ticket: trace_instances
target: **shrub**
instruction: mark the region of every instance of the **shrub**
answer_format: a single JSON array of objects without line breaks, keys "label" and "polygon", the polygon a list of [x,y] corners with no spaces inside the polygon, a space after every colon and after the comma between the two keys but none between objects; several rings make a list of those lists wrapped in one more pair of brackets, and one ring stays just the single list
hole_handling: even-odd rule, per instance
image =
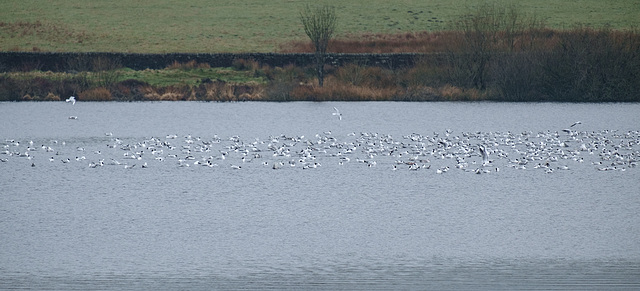
[{"label": "shrub", "polygon": [[0,76],[0,101],[16,101],[20,99],[23,95],[21,91],[18,83],[19,81],[9,77]]},{"label": "shrub", "polygon": [[340,101],[385,101],[392,100],[394,96],[398,93],[397,87],[380,88],[368,86],[358,86],[351,84],[342,82],[333,76],[328,76],[325,81],[325,85],[321,87],[313,85],[301,85],[296,87],[292,90],[291,95],[293,100],[312,101],[331,101],[335,100]]},{"label": "shrub", "polygon": [[337,79],[342,82],[357,86],[363,85],[366,80],[371,76],[369,76],[365,66],[350,63],[337,69],[335,74]]},{"label": "shrub", "polygon": [[540,64],[542,59],[542,55],[538,53],[518,53],[516,54],[507,54],[495,60],[496,65],[492,66],[491,74],[494,81],[493,85],[499,92],[499,99],[511,101],[542,101],[549,98],[539,90],[544,86],[541,81],[542,71]]},{"label": "shrub", "polygon": [[260,64],[256,61],[252,59],[246,60],[248,59],[234,59],[232,62],[232,67],[237,70],[244,71],[255,71],[261,68]]},{"label": "shrub", "polygon": [[114,58],[100,57],[96,57],[91,60],[92,70],[93,71],[97,72],[102,71],[111,71],[116,70],[123,67],[122,66],[120,59]]},{"label": "shrub", "polygon": [[390,100],[395,101],[404,101],[408,102],[425,101],[440,101],[444,100],[440,94],[435,89],[431,87],[421,86],[416,86],[414,87],[406,88],[404,91],[397,94]]},{"label": "shrub", "polygon": [[166,69],[179,69],[183,70],[196,69],[207,69],[212,67],[207,63],[199,63],[194,60],[192,60],[185,63],[181,63],[177,61],[175,61],[171,64],[166,67]]},{"label": "shrub", "polygon": [[515,6],[504,7],[495,3],[491,4],[486,3],[480,5],[466,17],[462,18],[454,24],[454,29],[461,33],[455,35],[448,50],[452,69],[451,74],[456,84],[464,86],[471,86],[478,89],[485,89],[492,81],[489,72],[495,64],[494,60],[498,52],[513,52],[518,35],[522,34],[525,28],[536,29],[543,26],[535,17],[528,17],[517,10]]},{"label": "shrub", "polygon": [[337,68],[335,72],[335,77],[339,82],[349,84],[356,86],[360,86],[376,88],[393,88],[397,86],[397,79],[394,71],[377,67],[373,67],[354,64],[347,64],[347,65]]},{"label": "shrub", "polygon": [[139,101],[144,100],[143,88],[150,87],[148,83],[133,79],[128,79],[117,83],[113,85],[111,90],[113,98],[117,100],[130,101]]},{"label": "shrub", "polygon": [[46,97],[45,96],[44,101],[59,101],[61,100],[59,96],[55,94],[50,92],[51,93],[48,93]]},{"label": "shrub", "polygon": [[156,88],[149,86],[141,88],[144,93],[145,99],[153,101],[168,101],[187,100],[191,95],[191,91],[189,86],[171,86],[159,88]]},{"label": "shrub", "polygon": [[223,102],[240,101],[256,101],[265,100],[265,90],[262,86],[255,84],[235,84],[226,82],[219,80],[204,82],[197,87],[192,89],[192,95],[194,100]]},{"label": "shrub", "polygon": [[111,101],[112,97],[111,92],[107,89],[103,87],[96,87],[98,88],[94,88],[83,91],[78,94],[78,100],[87,101]]},{"label": "shrub", "polygon": [[635,31],[614,31],[607,29],[594,30],[587,28],[578,28],[562,33],[559,37],[561,42],[546,55],[543,62],[543,73],[541,77],[544,93],[559,101],[587,101],[596,102],[621,100],[626,101],[640,101],[640,93],[636,90],[640,85],[640,35]]},{"label": "shrub", "polygon": [[289,101],[293,101],[292,92],[297,85],[297,83],[293,82],[278,81],[274,81],[269,83],[265,89],[265,93],[264,100],[268,101],[285,102]]}]

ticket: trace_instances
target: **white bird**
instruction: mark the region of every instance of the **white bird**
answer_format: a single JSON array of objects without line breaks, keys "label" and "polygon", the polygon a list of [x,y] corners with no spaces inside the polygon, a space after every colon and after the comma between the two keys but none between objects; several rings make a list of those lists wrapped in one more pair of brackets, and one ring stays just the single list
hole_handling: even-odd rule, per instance
[{"label": "white bird", "polygon": [[483,160],[482,165],[483,166],[485,166],[490,163],[489,160],[488,155],[486,151],[486,150],[483,145],[478,145],[479,150],[481,154]]},{"label": "white bird", "polygon": [[342,119],[342,115],[336,107],[334,107],[334,110],[337,112],[332,113],[332,115],[337,116],[338,116],[339,120],[340,120]]},{"label": "white bird", "polygon": [[75,120],[79,118],[76,116],[69,116],[69,119]]},{"label": "white bird", "polygon": [[64,101],[68,102],[71,102],[73,106],[74,105],[75,105],[76,100],[74,96],[70,96],[69,98]]}]

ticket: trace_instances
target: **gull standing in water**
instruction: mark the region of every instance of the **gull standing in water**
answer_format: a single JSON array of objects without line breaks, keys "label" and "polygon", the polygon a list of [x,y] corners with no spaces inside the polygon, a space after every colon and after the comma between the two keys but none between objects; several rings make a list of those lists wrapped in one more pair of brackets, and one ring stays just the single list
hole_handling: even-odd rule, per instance
[{"label": "gull standing in water", "polygon": [[71,105],[75,105],[76,100],[74,96],[70,96],[69,98],[65,100],[67,103],[70,102],[73,104]]},{"label": "gull standing in water", "polygon": [[342,115],[336,107],[334,107],[335,112],[333,113],[331,114],[338,117],[340,121],[342,119]]}]

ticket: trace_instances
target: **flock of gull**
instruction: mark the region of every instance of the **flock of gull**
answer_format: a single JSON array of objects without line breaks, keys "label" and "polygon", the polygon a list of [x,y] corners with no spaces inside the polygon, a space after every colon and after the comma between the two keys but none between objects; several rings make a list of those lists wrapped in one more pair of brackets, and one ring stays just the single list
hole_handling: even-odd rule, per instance
[{"label": "flock of gull", "polygon": [[[543,171],[547,173],[566,171],[587,166],[600,171],[625,171],[636,167],[640,154],[640,131],[619,132],[615,130],[580,131],[581,122],[577,122],[560,131],[530,132],[463,132],[455,134],[450,129],[440,133],[424,134],[414,133],[397,137],[387,134],[371,132],[354,132],[338,135],[328,131],[309,137],[283,134],[244,139],[237,135],[225,137],[214,135],[210,137],[170,134],[163,137],[150,137],[137,140],[116,137],[110,132],[90,143],[52,140],[40,141],[5,139],[0,154],[0,160],[3,164],[17,161],[32,167],[37,167],[43,164],[66,166],[76,165],[92,169],[107,167],[117,167],[127,169],[140,169],[163,166],[212,168],[240,170],[250,168],[262,168],[272,170],[289,169],[315,169],[325,167],[358,167],[413,171],[422,171],[443,174],[453,170],[477,174],[493,173],[509,169]],[[333,115],[342,120],[342,114],[335,107]],[[66,101],[75,104],[75,98],[71,97]]]}]

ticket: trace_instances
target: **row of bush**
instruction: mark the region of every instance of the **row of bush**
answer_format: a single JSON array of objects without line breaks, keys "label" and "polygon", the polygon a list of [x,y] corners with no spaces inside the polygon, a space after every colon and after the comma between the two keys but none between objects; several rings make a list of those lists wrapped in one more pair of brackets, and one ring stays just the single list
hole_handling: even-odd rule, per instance
[{"label": "row of bush", "polygon": [[[437,99],[482,99],[516,101],[567,101],[590,102],[619,101],[640,101],[640,34],[637,29],[613,30],[605,27],[597,29],[578,26],[568,30],[556,30],[547,28],[539,18],[521,13],[516,6],[505,6],[487,3],[478,7],[454,23],[450,31],[407,33],[388,35],[366,35],[331,41],[331,52],[374,52],[378,53],[401,52],[437,53],[439,57],[429,56],[416,61],[414,66],[384,74],[398,76],[389,86],[397,89],[395,96],[415,96],[413,92],[436,94]],[[286,52],[295,51],[311,52],[314,48],[307,42],[292,42],[281,49]],[[378,84],[379,75],[375,75],[371,81]],[[328,89],[316,90],[324,93]]]},{"label": "row of bush", "polygon": [[[459,50],[450,51],[444,64],[422,63],[415,68],[424,75],[425,85],[449,84],[463,88],[474,88],[484,91],[490,91],[491,99],[514,101],[567,101],[590,102],[621,101],[640,101],[640,34],[635,30],[621,31],[606,29],[578,28],[566,31],[538,30],[524,31],[515,36],[509,46],[496,42],[497,47],[475,48],[467,43],[475,41],[460,41],[468,45]],[[503,40],[508,39],[502,35],[497,38]],[[465,38],[478,36],[466,34]]]},{"label": "row of bush", "polygon": [[[296,66],[273,67],[250,60],[237,59],[233,64],[234,70],[247,71],[265,80],[267,84],[237,83],[205,79],[194,85],[153,86],[137,79],[119,81],[114,71],[123,64],[106,63],[102,60],[95,60],[90,64],[97,77],[89,80],[83,72],[72,72],[61,78],[50,78],[45,75],[28,79],[11,77],[7,75],[0,76],[0,100],[8,101],[31,100],[60,100],[72,95],[83,101],[199,100],[205,101],[407,101],[471,100],[524,101],[560,101],[583,102],[640,101],[640,34],[634,30],[621,30],[581,28],[560,31],[539,27],[529,27],[525,29],[505,29],[485,30],[462,26],[457,32],[438,33],[437,38],[421,34],[439,43],[440,57],[418,58],[413,66],[392,69],[379,67],[363,62],[337,66],[326,65],[327,76],[323,88],[317,85],[313,68]],[[188,70],[208,66],[191,62],[186,64],[175,63],[168,68]],[[76,64],[79,68],[89,64]]]},{"label": "row of bush", "polygon": [[268,98],[279,100],[386,100],[407,101],[458,100],[529,101],[586,102],[640,102],[640,33],[635,30],[596,29],[581,27],[560,31],[531,25],[528,29],[486,31],[470,28],[447,33],[439,32],[436,47],[443,48],[438,57],[431,55],[417,59],[414,66],[391,70],[359,63],[336,67],[326,66],[328,76],[323,88],[309,81],[310,73],[302,74],[294,68],[284,69],[290,75],[269,73],[272,69],[255,65],[250,68],[258,74],[268,74],[270,82],[266,89]]}]

